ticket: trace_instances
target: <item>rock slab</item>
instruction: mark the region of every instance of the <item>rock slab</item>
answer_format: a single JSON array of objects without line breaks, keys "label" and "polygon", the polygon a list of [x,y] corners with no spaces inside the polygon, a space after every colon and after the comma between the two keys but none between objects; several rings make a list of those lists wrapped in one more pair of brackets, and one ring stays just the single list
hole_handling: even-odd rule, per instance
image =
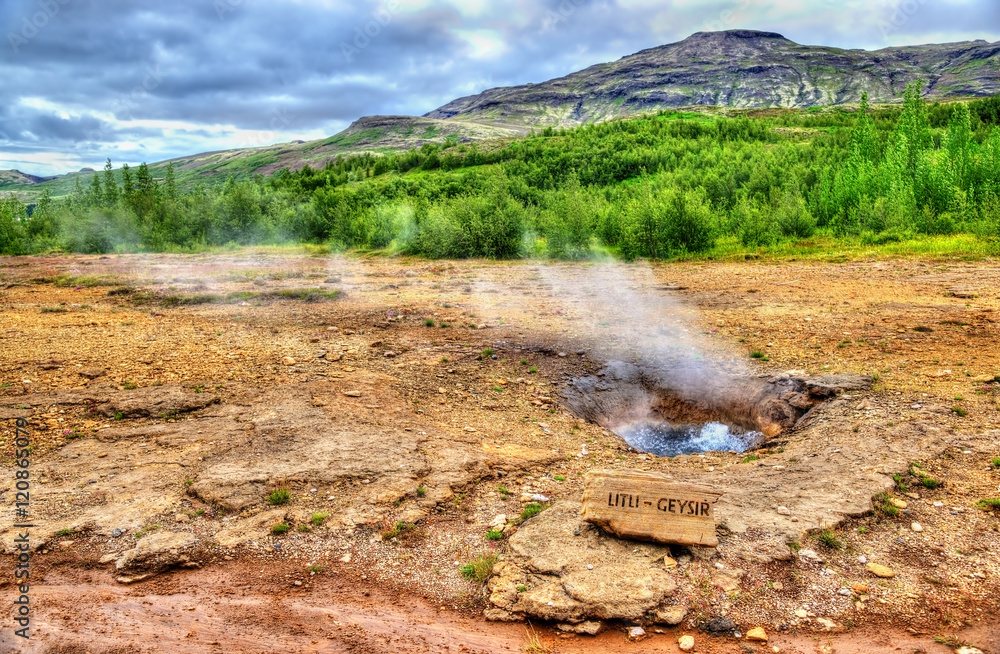
[{"label": "rock slab", "polygon": [[677,483],[660,474],[638,471],[592,471],[586,476],[582,505],[582,519],[619,537],[668,544],[708,547],[715,547],[719,544],[715,530],[714,506],[723,494],[709,486]]}]

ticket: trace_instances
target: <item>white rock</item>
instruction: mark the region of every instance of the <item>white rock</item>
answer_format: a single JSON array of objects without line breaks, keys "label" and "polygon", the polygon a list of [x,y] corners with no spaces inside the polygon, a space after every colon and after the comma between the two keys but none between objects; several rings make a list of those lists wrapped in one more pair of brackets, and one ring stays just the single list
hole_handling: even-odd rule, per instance
[{"label": "white rock", "polygon": [[788,516],[791,515],[791,510],[784,506],[779,506],[776,511],[780,515]]},{"label": "white rock", "polygon": [[639,640],[643,639],[646,635],[645,630],[641,627],[636,626],[630,628],[628,632],[628,638],[631,640]]},{"label": "white rock", "polygon": [[921,524],[917,522],[913,522],[911,525],[911,529],[915,532],[922,532],[924,529]]},{"label": "white rock", "polygon": [[688,635],[684,635],[679,638],[678,642],[678,646],[681,651],[689,652],[693,650],[695,646],[695,641],[693,636]]}]

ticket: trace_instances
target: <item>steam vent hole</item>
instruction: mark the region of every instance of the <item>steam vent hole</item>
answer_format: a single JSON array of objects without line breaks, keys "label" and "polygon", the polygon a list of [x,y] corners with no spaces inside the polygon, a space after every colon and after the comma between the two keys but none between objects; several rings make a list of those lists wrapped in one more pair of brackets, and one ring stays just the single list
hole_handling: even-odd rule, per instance
[{"label": "steam vent hole", "polygon": [[573,380],[563,393],[568,408],[579,417],[595,423],[617,434],[635,449],[659,456],[672,456],[712,451],[745,451],[759,447],[779,435],[802,425],[818,406],[844,392],[866,390],[872,385],[869,377],[857,375],[835,375],[812,378],[783,374],[768,378],[739,377],[700,368],[678,368],[670,370],[651,366],[645,367],[613,361],[599,374]]}]

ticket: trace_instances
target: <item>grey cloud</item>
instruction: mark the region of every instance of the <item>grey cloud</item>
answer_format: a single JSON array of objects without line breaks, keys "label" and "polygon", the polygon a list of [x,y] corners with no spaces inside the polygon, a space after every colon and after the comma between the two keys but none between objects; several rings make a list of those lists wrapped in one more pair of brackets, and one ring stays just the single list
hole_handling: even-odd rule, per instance
[{"label": "grey cloud", "polygon": [[[678,9],[671,2],[639,8],[624,6],[620,0],[510,0],[490,5],[482,17],[473,18],[446,4],[433,5],[416,14],[399,12],[356,45],[356,31],[372,25],[373,13],[390,2],[307,3],[254,0],[203,0],[169,3],[146,0],[41,0],[60,7],[15,54],[6,37],[0,44],[0,108],[0,156],[24,146],[56,152],[83,141],[77,149],[99,154],[100,145],[145,138],[135,154],[155,160],[174,154],[161,129],[119,129],[94,117],[110,113],[122,120],[182,121],[193,126],[185,133],[195,143],[203,132],[206,144],[214,134],[201,126],[231,125],[244,130],[274,130],[274,114],[282,115],[279,131],[285,138],[321,128],[335,130],[364,114],[393,113],[423,114],[451,100],[489,87],[539,82],[684,37],[716,21],[724,8],[748,7],[746,21],[726,26],[776,30],[799,42],[871,48],[888,45],[878,25],[881,13],[822,10],[787,15],[775,13],[790,3],[733,1],[713,8]],[[896,41],[921,42],[924,36],[947,32],[977,34],[987,25],[1000,40],[1000,2],[981,0],[964,5],[962,12],[938,0],[929,0],[892,30]],[[19,34],[24,20],[39,12],[39,0],[0,1],[0,34]],[[500,56],[474,60],[469,46],[455,31],[489,29],[498,33],[506,48]],[[35,98],[62,108],[76,119],[21,106],[23,98]],[[345,58],[342,43],[358,49]]]}]

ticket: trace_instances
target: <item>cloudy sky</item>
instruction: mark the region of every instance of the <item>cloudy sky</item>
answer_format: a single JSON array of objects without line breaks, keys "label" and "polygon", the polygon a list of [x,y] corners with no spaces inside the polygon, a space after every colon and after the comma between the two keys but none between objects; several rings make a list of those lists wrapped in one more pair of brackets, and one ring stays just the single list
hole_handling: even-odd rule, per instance
[{"label": "cloudy sky", "polygon": [[308,0],[0,0],[0,169],[15,168],[35,174],[53,174],[102,165],[105,159],[132,164],[206,151],[322,137],[338,132],[365,114],[423,114],[455,98],[492,87],[543,81],[654,46],[677,41],[697,31],[742,28],[776,31],[799,43],[873,49],[895,45],[982,39],[1000,42],[1000,2],[993,0]]}]

